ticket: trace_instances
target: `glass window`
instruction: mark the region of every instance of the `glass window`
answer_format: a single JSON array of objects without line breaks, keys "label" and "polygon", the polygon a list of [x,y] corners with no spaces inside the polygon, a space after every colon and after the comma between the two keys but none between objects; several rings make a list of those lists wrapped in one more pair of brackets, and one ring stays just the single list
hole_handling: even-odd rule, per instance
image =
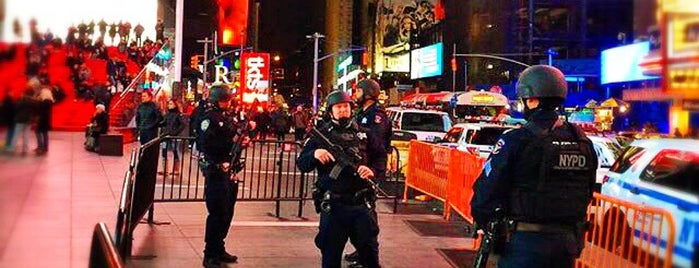
[{"label": "glass window", "polygon": [[651,162],[641,174],[641,179],[653,183],[674,189],[695,194],[699,194],[697,179],[699,181],[699,154],[677,150],[662,150]]},{"label": "glass window", "polygon": [[443,142],[450,143],[458,143],[460,137],[463,132],[463,128],[455,128],[457,127],[450,129],[445,135],[443,141]]},{"label": "glass window", "polygon": [[404,113],[401,122],[402,126],[401,129],[411,131],[421,131],[444,132],[444,123],[443,125],[441,114],[421,113]]},{"label": "glass window", "polygon": [[642,155],[645,150],[643,147],[630,146],[617,160],[610,169],[611,172],[622,173],[629,169]]},{"label": "glass window", "polygon": [[494,146],[497,142],[503,132],[507,130],[507,128],[493,127],[489,128],[483,128],[474,134],[471,140],[471,144],[479,145],[483,145]]}]

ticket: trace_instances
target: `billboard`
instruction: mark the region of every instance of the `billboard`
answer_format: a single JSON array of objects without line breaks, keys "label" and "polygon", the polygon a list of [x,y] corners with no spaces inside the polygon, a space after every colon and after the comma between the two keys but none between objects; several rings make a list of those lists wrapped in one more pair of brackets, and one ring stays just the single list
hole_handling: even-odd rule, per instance
[{"label": "billboard", "polygon": [[601,84],[635,81],[659,78],[654,76],[647,76],[643,74],[643,71],[640,67],[640,62],[645,56],[649,54],[650,48],[650,43],[647,41],[609,49],[602,51],[601,56]]},{"label": "billboard", "polygon": [[[377,12],[377,23],[376,40],[380,47],[375,54],[376,72],[390,71],[395,72],[408,72],[409,56],[410,45],[409,44],[411,33],[419,35],[423,32],[439,22],[443,17],[444,11],[440,0],[424,0],[420,1],[410,0],[381,0],[378,5]],[[401,66],[402,60],[407,60],[406,64]]]},{"label": "billboard", "polygon": [[245,44],[247,29],[247,23],[249,7],[248,6],[248,0],[216,0],[218,7],[218,29],[219,43],[222,45],[230,45],[237,46]]},{"label": "billboard", "polygon": [[240,92],[242,92],[242,101],[246,103],[253,103],[256,101],[260,103],[268,102],[269,98],[270,72],[270,53],[244,53],[242,56],[240,79]]},{"label": "billboard", "polygon": [[438,76],[442,75],[443,67],[443,47],[442,43],[438,43],[429,46],[413,50],[410,57],[411,61],[410,66],[410,75],[411,79],[416,79],[428,77]]}]

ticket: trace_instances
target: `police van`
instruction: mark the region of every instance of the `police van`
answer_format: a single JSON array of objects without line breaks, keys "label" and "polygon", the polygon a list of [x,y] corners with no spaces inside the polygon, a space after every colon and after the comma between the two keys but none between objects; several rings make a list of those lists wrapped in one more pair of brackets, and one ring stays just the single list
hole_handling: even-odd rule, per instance
[{"label": "police van", "polygon": [[[699,140],[677,139],[652,139],[634,141],[611,167],[602,186],[601,194],[610,196],[634,203],[665,209],[673,216],[675,231],[673,255],[673,265],[680,267],[690,267],[697,264],[698,257],[696,252],[699,245]],[[633,234],[633,242],[636,246],[641,242],[641,230],[630,230],[634,219],[632,215],[624,215],[627,220],[623,230],[629,230],[628,237]],[[664,251],[668,238],[668,230],[662,230],[661,237],[652,237],[653,240],[660,239],[660,246]],[[655,217],[653,221],[654,226],[659,226],[660,217]],[[612,213],[607,209],[605,216]]]},{"label": "police van", "polygon": [[415,134],[418,140],[432,142],[444,136],[445,133],[451,128],[452,124],[451,120],[448,114],[444,112],[429,110],[407,109],[396,107],[390,107],[386,109],[389,120],[391,120],[393,130],[400,130]]},{"label": "police van", "polygon": [[439,142],[442,145],[462,151],[470,152],[478,154],[481,158],[488,158],[501,135],[507,131],[516,127],[517,126],[511,125],[484,123],[462,123],[458,124],[455,124],[444,136]]}]

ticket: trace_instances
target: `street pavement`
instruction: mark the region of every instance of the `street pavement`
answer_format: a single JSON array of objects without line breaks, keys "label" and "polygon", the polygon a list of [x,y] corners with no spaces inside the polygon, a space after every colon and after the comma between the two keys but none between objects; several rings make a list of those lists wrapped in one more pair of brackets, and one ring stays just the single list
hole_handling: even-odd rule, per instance
[{"label": "street pavement", "polygon": [[[83,150],[83,133],[50,132],[50,152],[44,156],[0,154],[0,267],[84,267],[88,265],[91,236],[95,223],[105,222],[113,235],[121,189],[130,151],[136,144],[125,144],[123,157],[103,156]],[[298,202],[281,202],[280,218],[274,217],[275,203],[242,201],[237,204],[234,218],[226,243],[228,251],[239,256],[238,262],[228,267],[320,267],[320,253],[312,242],[318,227],[318,216],[313,211],[311,202],[305,202],[303,217],[297,217]],[[443,252],[462,250],[472,246],[472,239],[465,237],[464,222],[456,220],[448,221],[442,219],[437,202],[399,204],[398,213],[392,214],[391,202],[381,202],[378,209],[381,232],[379,236],[381,264],[385,267],[470,267],[469,263],[458,263],[464,258],[451,260]],[[139,224],[134,234],[133,257],[126,261],[128,267],[201,267],[206,209],[203,202],[175,203],[156,203],[154,217],[156,224]],[[349,242],[346,251],[352,251]],[[0,130],[0,138],[6,134]]]}]

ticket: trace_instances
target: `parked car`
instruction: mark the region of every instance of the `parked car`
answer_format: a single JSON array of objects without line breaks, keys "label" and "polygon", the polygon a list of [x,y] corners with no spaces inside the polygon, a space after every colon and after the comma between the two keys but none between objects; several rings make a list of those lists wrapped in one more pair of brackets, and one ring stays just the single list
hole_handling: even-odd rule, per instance
[{"label": "parked car", "polygon": [[[602,194],[639,204],[665,209],[673,216],[675,231],[673,255],[673,265],[680,267],[692,267],[692,259],[697,260],[696,251],[699,244],[699,140],[679,139],[651,139],[634,141],[610,168],[601,189]],[[626,230],[626,237],[633,237],[632,242],[637,246],[640,242],[641,230],[632,230],[633,223],[636,219],[631,215],[623,215],[623,212],[613,208],[605,208],[605,216],[597,218],[605,220],[619,212],[626,221],[616,229]],[[668,238],[668,230],[661,231],[660,246],[664,251]],[[649,221],[645,224],[659,226],[661,217],[654,217],[653,222]],[[665,256],[656,256],[662,258]]]},{"label": "parked car", "polygon": [[387,114],[392,123],[393,130],[407,131],[416,135],[418,140],[433,142],[438,138],[443,137],[446,132],[451,128],[452,124],[450,117],[447,113],[439,111],[411,109],[406,109],[395,107],[389,107],[387,110]]},{"label": "parked car", "polygon": [[604,178],[614,162],[618,158],[621,153],[621,149],[614,139],[609,137],[605,137],[590,135],[586,136],[592,141],[598,160],[598,165],[596,179],[596,186],[595,190],[599,192],[600,187],[603,182]]},{"label": "parked car", "polygon": [[469,151],[474,153],[478,153],[479,157],[487,158],[490,154],[501,135],[508,130],[515,128],[513,125],[506,125],[487,123],[461,123],[453,126],[444,136],[439,142],[440,144],[463,151]]}]

